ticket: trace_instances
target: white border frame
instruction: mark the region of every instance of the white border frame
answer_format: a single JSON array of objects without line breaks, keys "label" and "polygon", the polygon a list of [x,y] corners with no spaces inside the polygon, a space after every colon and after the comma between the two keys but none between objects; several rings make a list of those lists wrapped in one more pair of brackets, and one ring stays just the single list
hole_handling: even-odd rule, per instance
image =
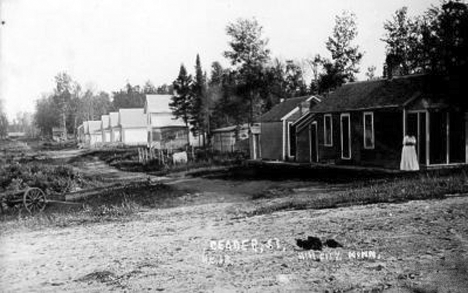
[{"label": "white border frame", "polygon": [[[370,150],[375,149],[375,136],[374,117],[374,112],[363,112],[363,143],[364,149],[368,149]],[[371,129],[372,143],[370,146],[366,145],[366,121],[366,116],[371,116]]]},{"label": "white border frame", "polygon": [[[329,147],[333,147],[333,118],[332,114],[325,114],[323,118],[324,126],[324,146]],[[326,122],[327,117],[330,117],[330,144],[327,144],[326,137],[327,137]]]},{"label": "white border frame", "polygon": [[[350,113],[344,113],[340,115],[340,128],[341,148],[340,150],[341,154],[341,159],[346,160],[350,160],[352,157],[352,152],[351,154],[352,146],[351,148],[352,143],[351,130],[351,120]],[[343,156],[344,152],[343,153],[344,148],[343,141],[343,117],[347,117],[348,119],[348,143],[349,157],[345,157]]]}]

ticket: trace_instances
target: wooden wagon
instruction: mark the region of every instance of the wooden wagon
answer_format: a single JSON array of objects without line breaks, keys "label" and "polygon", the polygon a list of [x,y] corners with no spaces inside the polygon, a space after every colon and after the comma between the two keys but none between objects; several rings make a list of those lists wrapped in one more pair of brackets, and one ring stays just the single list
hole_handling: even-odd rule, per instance
[{"label": "wooden wagon", "polygon": [[4,204],[5,205],[11,208],[12,207],[23,205],[24,208],[30,213],[40,212],[44,210],[48,201],[47,202],[46,194],[39,188],[35,187],[31,187],[24,190],[16,191],[12,191],[0,194],[0,208],[3,213]]}]

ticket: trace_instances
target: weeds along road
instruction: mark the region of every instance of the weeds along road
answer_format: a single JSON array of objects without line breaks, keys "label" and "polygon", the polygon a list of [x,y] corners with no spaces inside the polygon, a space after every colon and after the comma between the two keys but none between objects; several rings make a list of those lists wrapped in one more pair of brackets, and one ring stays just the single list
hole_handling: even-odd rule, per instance
[{"label": "weeds along road", "polygon": [[[337,191],[323,183],[299,181],[272,182],[267,180],[249,181],[202,178],[163,178],[164,182],[183,190],[187,190],[187,194],[178,206],[162,209],[146,209],[132,217],[89,224],[76,224],[63,227],[52,225],[35,228],[18,227],[3,229],[0,238],[0,292],[106,292],[110,291],[143,292],[318,292],[338,290],[346,292],[361,292],[365,289],[382,292],[468,292],[468,197],[455,197],[443,200],[415,201],[398,204],[378,204],[331,209],[272,212],[257,216],[247,216],[249,211],[269,203],[298,197],[306,192],[323,196]],[[342,244],[342,248],[324,248],[323,252],[308,253],[296,246],[296,239],[304,239],[308,236],[335,240]],[[283,197],[252,199],[266,192],[283,192]]]}]

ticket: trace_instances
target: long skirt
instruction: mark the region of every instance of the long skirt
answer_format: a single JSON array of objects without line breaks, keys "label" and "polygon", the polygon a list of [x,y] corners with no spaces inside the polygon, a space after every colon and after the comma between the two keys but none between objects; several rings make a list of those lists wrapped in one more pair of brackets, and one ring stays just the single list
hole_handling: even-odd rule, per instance
[{"label": "long skirt", "polygon": [[415,146],[411,145],[404,145],[402,151],[400,167],[400,170],[409,171],[415,171],[419,170],[419,165],[417,156],[415,148]]}]

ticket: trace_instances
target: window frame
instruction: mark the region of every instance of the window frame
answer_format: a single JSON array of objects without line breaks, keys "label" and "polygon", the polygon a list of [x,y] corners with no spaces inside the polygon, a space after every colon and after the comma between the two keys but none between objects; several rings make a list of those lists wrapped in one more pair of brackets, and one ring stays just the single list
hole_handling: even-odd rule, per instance
[{"label": "window frame", "polygon": [[[323,118],[324,124],[324,146],[329,147],[333,147],[333,119],[332,114],[325,114]],[[330,141],[328,144],[327,141],[327,118],[330,118]]]},{"label": "window frame", "polygon": [[[363,143],[364,149],[375,149],[375,136],[374,117],[374,112],[363,112]],[[372,144],[370,145],[371,146],[367,145],[366,136],[367,135],[366,128],[366,116],[370,116],[371,118],[371,140]]]}]

